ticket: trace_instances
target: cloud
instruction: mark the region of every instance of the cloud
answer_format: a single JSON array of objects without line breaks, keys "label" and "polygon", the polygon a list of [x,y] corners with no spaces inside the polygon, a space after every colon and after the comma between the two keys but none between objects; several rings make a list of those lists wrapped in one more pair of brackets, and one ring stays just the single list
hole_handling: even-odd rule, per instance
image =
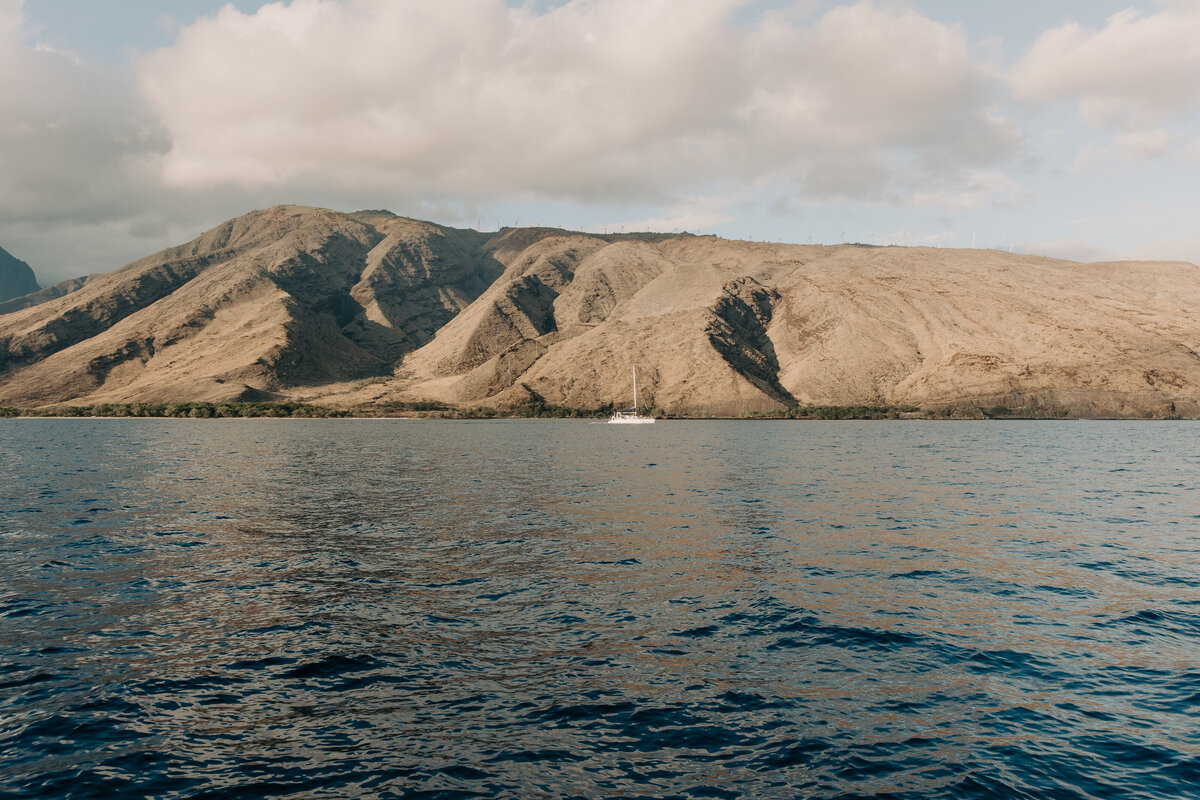
[{"label": "cloud", "polygon": [[1019,206],[1029,199],[1029,195],[1019,183],[1000,172],[994,171],[977,171],[967,174],[965,182],[960,182],[952,188],[928,192],[919,192],[912,196],[912,205],[936,207],[959,210],[973,210],[991,207],[1004,207]]},{"label": "cloud", "polygon": [[1194,113],[1200,105],[1200,6],[1196,3],[1165,4],[1157,13],[1146,14],[1130,9],[1111,16],[1102,30],[1091,30],[1072,22],[1045,32],[1013,70],[1009,78],[1016,99],[1034,103],[1075,101],[1084,120],[1091,125],[1127,131],[1146,130]]},{"label": "cloud", "polygon": [[688,198],[665,209],[662,215],[608,224],[606,229],[610,232],[617,230],[632,231],[686,231],[696,233],[702,233],[720,225],[736,220],[726,209],[737,198],[717,196]]},{"label": "cloud", "polygon": [[302,181],[256,193],[237,187],[201,191],[167,186],[163,180],[163,158],[171,146],[170,133],[145,98],[131,69],[91,64],[77,54],[41,43],[20,0],[0,0],[0,245],[28,261],[44,284],[91,272],[106,271],[170,245],[190,239],[206,227],[253,208],[288,201],[342,203],[349,209],[377,198],[365,193],[321,191]]},{"label": "cloud", "polygon": [[1173,143],[1174,137],[1168,130],[1156,130],[1136,131],[1119,135],[1115,139],[1116,146],[1131,156],[1146,158],[1160,158],[1167,154]]},{"label": "cloud", "polygon": [[879,9],[870,2],[836,7],[814,20],[801,13],[771,12],[745,18],[741,0],[572,0],[540,13],[532,5],[510,8],[501,0],[296,0],[268,5],[249,15],[227,6],[216,16],[184,27],[174,45],[145,56],[138,65],[141,87],[171,136],[162,176],[170,185],[195,189],[218,186],[269,187],[309,182],[331,188],[368,187],[416,196],[485,200],[523,194],[563,200],[671,200],[683,194],[750,181],[788,179],[815,196],[830,198],[904,197],[919,177],[908,165],[936,155],[941,179],[970,181],[970,172],[1006,159],[1020,145],[1020,134],[990,106],[996,89],[984,68],[972,61],[962,33],[907,10]]},{"label": "cloud", "polygon": [[1145,159],[1157,159],[1166,156],[1175,143],[1176,137],[1169,131],[1159,129],[1155,130],[1137,131],[1116,135],[1111,145],[1100,147],[1089,144],[1083,146],[1072,163],[1065,168],[1069,172],[1085,172],[1098,170],[1108,172],[1116,171],[1129,167],[1132,162]]},{"label": "cloud", "polygon": [[144,204],[142,188],[157,179],[157,156],[168,148],[165,134],[142,104],[133,82],[114,71],[89,66],[73,53],[24,44],[21,2],[2,0],[0,4],[0,217],[8,224],[68,220],[78,224],[99,223],[119,217]]},{"label": "cloud", "polygon": [[118,266],[254,207],[294,201],[343,208],[380,207],[437,218],[456,209],[460,221],[498,203],[635,209],[667,228],[705,229],[746,212],[719,198],[758,196],[764,186],[801,204],[842,201],[897,205],[946,202],[955,207],[1004,202],[1014,191],[1003,167],[1025,145],[1015,126],[996,111],[1000,87],[991,67],[974,60],[962,32],[898,5],[797,3],[767,13],[750,0],[576,0],[518,5],[501,0],[298,0],[270,3],[249,14],[228,5],[214,16],[173,23],[173,43],[119,67],[101,66],[39,42],[20,0],[0,0],[0,245],[24,254],[45,281]]},{"label": "cloud", "polygon": [[27,259],[43,284],[94,271],[108,270],[165,245],[164,236],[195,235],[195,225],[173,226],[190,202],[185,200],[169,211],[160,193],[160,159],[169,147],[166,131],[143,100],[131,73],[88,64],[75,53],[39,44],[28,26],[20,0],[0,0],[0,245]]}]

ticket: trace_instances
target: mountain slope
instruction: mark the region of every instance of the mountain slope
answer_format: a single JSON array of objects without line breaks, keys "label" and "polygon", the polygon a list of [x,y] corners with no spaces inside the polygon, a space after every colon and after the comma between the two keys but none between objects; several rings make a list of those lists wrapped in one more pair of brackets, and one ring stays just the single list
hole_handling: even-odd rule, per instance
[{"label": "mountain slope", "polygon": [[0,314],[5,314],[17,311],[59,298],[78,290],[88,281],[91,276],[83,276],[62,281],[45,288],[38,290],[0,302]]},{"label": "mountain slope", "polygon": [[82,402],[152,399],[225,399],[273,395],[285,387],[350,379],[389,372],[398,356],[422,343],[488,285],[498,271],[479,248],[481,236],[372,212],[353,215],[301,207],[277,207],[229,221],[192,241],[92,279],[70,295],[0,317],[0,402],[25,405],[73,399]]},{"label": "mountain slope", "polygon": [[[643,401],[683,414],[738,414],[773,411],[798,404],[943,406],[959,403],[1065,409],[1084,416],[1200,415],[1200,326],[1189,309],[1200,303],[1200,267],[1183,263],[1082,264],[992,251],[777,245],[727,241],[713,237],[664,237],[649,245],[575,235],[554,249],[559,263],[573,263],[556,279],[542,268],[513,269],[426,346],[407,357],[395,381],[351,397],[357,403],[394,395],[493,405],[537,399],[574,406],[629,403],[629,367],[637,364]],[[623,273],[627,290],[614,295],[596,288],[610,283],[613,269]],[[599,317],[579,316],[578,308],[606,307]],[[554,297],[541,297],[528,282],[532,277]]]},{"label": "mountain slope", "polygon": [[637,365],[641,401],[676,413],[700,415],[772,412],[798,405],[1002,406],[1089,416],[1200,416],[1200,326],[1191,310],[1200,306],[1200,267],[1180,262],[1085,264],[991,251],[892,247],[776,245],[683,235],[635,234],[603,236],[548,229],[506,229],[488,236],[374,212],[344,213],[283,205],[234,219],[185,244],[88,280],[69,294],[0,317],[0,405],[283,397],[348,407],[404,400],[437,400],[467,406],[501,406],[533,401],[592,408],[629,405],[631,367]]}]

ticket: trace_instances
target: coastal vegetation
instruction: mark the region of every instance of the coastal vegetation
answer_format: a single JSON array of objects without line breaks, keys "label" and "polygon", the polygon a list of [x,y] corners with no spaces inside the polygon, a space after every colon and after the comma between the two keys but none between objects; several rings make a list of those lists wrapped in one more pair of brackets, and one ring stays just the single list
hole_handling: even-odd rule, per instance
[{"label": "coastal vegetation", "polygon": [[150,403],[137,402],[133,403],[105,403],[90,405],[63,405],[28,409],[0,408],[0,417],[131,417],[154,418],[318,418],[347,417],[352,415],[350,411],[292,402],[184,402]]},{"label": "coastal vegetation", "polygon": [[[457,407],[438,401],[390,401],[375,405],[338,409],[296,402],[229,402],[105,403],[90,405],[62,405],[34,408],[0,407],[0,418],[34,417],[222,419],[235,418],[411,418],[477,420],[502,419],[605,419],[613,413],[613,406],[608,404],[593,408],[580,408],[541,402],[528,402],[508,407],[475,406]],[[642,412],[657,419],[725,419],[826,421],[923,419],[928,420],[1035,420],[1079,418],[1070,409],[1059,406],[1045,406],[1012,408],[1000,405],[957,404],[952,406],[921,407],[910,405],[800,405],[771,412],[756,412],[739,415],[718,415],[703,413],[669,414],[656,406]],[[1164,413],[1153,417],[1160,419],[1180,419],[1178,414]]]},{"label": "coastal vegetation", "polygon": [[898,419],[902,414],[917,412],[921,410],[915,406],[868,406],[864,405],[842,406],[816,406],[806,405],[790,408],[787,413],[788,418],[795,419],[817,419],[830,420],[853,419]]}]

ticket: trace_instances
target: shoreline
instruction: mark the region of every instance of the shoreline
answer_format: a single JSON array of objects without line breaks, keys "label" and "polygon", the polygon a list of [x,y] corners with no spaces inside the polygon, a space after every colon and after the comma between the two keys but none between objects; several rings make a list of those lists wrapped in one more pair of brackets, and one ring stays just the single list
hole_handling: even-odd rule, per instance
[{"label": "shoreline", "polygon": [[[505,408],[482,407],[460,408],[432,401],[399,401],[379,406],[335,408],[297,402],[234,402],[182,401],[170,402],[108,403],[21,408],[0,406],[0,419],[354,419],[455,420],[571,419],[604,422],[614,413],[612,407],[579,408],[534,402]],[[848,406],[797,405],[785,410],[744,414],[672,414],[653,406],[644,413],[660,421],[758,421],[762,422],[803,421],[1070,421],[1082,420],[1131,421],[1179,421],[1198,418],[1181,416],[1173,409],[1137,416],[1076,414],[1065,406],[1008,406],[963,403],[930,407],[852,405]]]},{"label": "shoreline", "polygon": [[[1200,422],[1198,418],[1078,417],[1056,418],[1015,417],[1005,418],[939,418],[919,417],[896,419],[851,418],[845,419],[808,419],[729,417],[673,417],[657,420],[661,423],[709,422],[851,423],[856,422],[889,423],[928,423],[1067,422],[1104,422],[1173,423]],[[510,422],[576,422],[592,424],[608,424],[606,420],[592,420],[564,418],[511,417],[478,418],[456,417],[349,416],[343,417],[245,417],[211,418],[207,421],[224,422],[253,421],[266,422],[341,421],[347,422],[368,421],[459,422],[465,423]],[[3,418],[14,421],[49,420],[121,420],[130,421],[153,420],[182,422],[201,421],[193,418],[149,417],[58,416],[19,416]]]},{"label": "shoreline", "polygon": [[[240,416],[206,417],[139,415],[38,414],[0,415],[0,424],[6,421],[55,420],[91,420],[138,421],[142,420],[230,422],[245,421],[293,422],[304,421],[347,421],[464,422],[473,423],[539,421],[544,422],[576,422],[594,424],[608,424],[607,417],[575,417],[491,416],[487,417],[453,416],[369,415],[308,416]],[[985,417],[912,415],[900,417],[858,417],[824,418],[802,417],[798,418],[751,416],[744,417],[724,416],[676,416],[657,418],[657,423],[702,422],[820,423],[872,422],[877,423],[900,422],[948,423],[963,422],[984,423],[1007,422],[1120,422],[1155,423],[1200,422],[1200,418],[1184,417],[1086,417],[1078,416],[1056,417]]]}]

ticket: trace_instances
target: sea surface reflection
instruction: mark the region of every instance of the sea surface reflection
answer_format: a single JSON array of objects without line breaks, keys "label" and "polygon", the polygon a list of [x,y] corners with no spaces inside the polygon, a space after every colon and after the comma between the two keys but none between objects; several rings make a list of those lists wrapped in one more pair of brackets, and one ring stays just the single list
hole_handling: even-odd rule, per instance
[{"label": "sea surface reflection", "polygon": [[396,420],[12,420],[0,426],[0,796],[19,798],[127,796],[164,797],[1106,797],[1175,798],[1200,795],[1200,425],[1192,423],[674,423],[628,429],[582,422],[419,422]]}]

